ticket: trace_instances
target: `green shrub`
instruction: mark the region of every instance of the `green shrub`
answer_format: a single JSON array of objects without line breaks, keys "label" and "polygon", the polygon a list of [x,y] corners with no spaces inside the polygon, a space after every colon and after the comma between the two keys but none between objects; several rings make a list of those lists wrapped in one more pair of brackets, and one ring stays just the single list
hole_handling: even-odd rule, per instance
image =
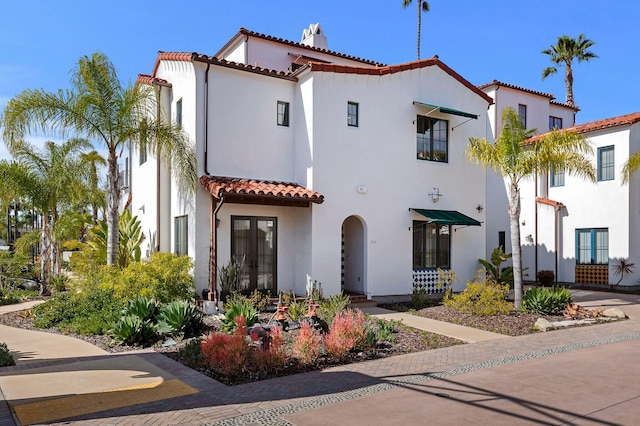
[{"label": "green shrub", "polygon": [[572,296],[569,290],[563,287],[554,287],[550,289],[537,287],[533,287],[524,292],[521,310],[525,312],[533,313],[541,315],[548,315],[559,314],[566,306],[572,302]]},{"label": "green shrub", "polygon": [[331,324],[338,313],[346,309],[350,302],[349,296],[341,292],[342,293],[331,296],[327,299],[323,300],[319,302],[319,307],[317,311],[319,317],[325,321],[326,323]]},{"label": "green shrub", "polygon": [[2,342],[4,343],[0,343],[0,367],[11,366],[15,365],[15,362],[13,357],[10,353],[6,343]]},{"label": "green shrub", "polygon": [[150,342],[155,342],[158,338],[155,325],[149,320],[143,320],[137,316],[133,315],[127,315],[120,318],[109,331],[109,333],[117,344],[122,344],[120,343],[132,345],[137,344],[144,345]]},{"label": "green shrub", "polygon": [[58,293],[66,291],[69,282],[69,278],[67,275],[63,274],[54,274],[51,276],[50,283],[52,288]]},{"label": "green shrub", "polygon": [[249,297],[250,301],[256,309],[260,312],[265,312],[271,304],[271,298],[270,293],[267,289],[267,293],[263,293],[257,289],[254,290]]},{"label": "green shrub", "polygon": [[189,256],[178,256],[174,254],[157,252],[153,254],[150,260],[130,263],[127,267],[121,270],[112,266],[103,266],[86,271],[78,285],[79,290],[85,292],[94,291],[98,289],[113,289],[115,297],[123,301],[127,301],[139,296],[144,296],[148,298],[153,298],[159,303],[164,304],[176,300],[194,300],[195,292],[194,280],[191,272],[193,264]]},{"label": "green shrub", "polygon": [[288,314],[292,321],[298,322],[304,317],[307,312],[307,304],[304,300],[302,301],[291,301],[288,306]]},{"label": "green shrub", "polygon": [[222,327],[225,332],[232,333],[236,330],[237,326],[236,319],[240,317],[244,317],[244,324],[251,326],[258,321],[259,313],[254,307],[248,299],[238,297],[235,294],[236,298],[224,304],[225,316],[222,322]]},{"label": "green shrub", "polygon": [[414,288],[412,293],[410,297],[411,297],[411,303],[414,309],[419,309],[425,306],[427,302],[427,292],[425,288]]},{"label": "green shrub", "polygon": [[8,305],[12,304],[21,303],[29,295],[37,295],[39,292],[27,292],[23,290],[12,289],[6,288],[0,288],[0,305]]},{"label": "green shrub", "polygon": [[394,342],[396,338],[395,334],[398,332],[397,325],[398,321],[389,321],[382,319],[376,319],[376,325],[378,330],[377,333],[377,338],[382,341]]},{"label": "green shrub", "polygon": [[550,270],[541,270],[537,272],[536,277],[542,286],[549,286],[553,283],[554,279],[554,272]]},{"label": "green shrub", "polygon": [[469,282],[463,292],[459,294],[450,295],[443,300],[445,305],[473,315],[498,315],[510,312],[513,305],[506,300],[509,290],[509,284],[496,284],[489,278],[484,278],[477,276],[474,282]]},{"label": "green shrub", "polygon": [[162,334],[170,336],[179,336],[185,338],[193,337],[198,335],[203,331],[204,327],[203,315],[195,306],[183,301],[174,301],[162,308],[158,317],[158,325],[157,330]]},{"label": "green shrub", "polygon": [[113,322],[117,320],[123,307],[123,303],[116,298],[112,290],[99,290],[91,293],[59,293],[47,301],[33,308],[34,326],[41,328],[50,328],[54,327],[63,330],[81,334],[105,334]]}]

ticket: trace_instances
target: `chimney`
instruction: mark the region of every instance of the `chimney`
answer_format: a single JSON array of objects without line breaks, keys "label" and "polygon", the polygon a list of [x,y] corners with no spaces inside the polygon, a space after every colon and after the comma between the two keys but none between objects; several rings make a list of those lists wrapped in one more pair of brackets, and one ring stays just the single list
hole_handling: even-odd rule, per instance
[{"label": "chimney", "polygon": [[303,30],[301,44],[322,49],[328,50],[328,46],[327,39],[323,32],[319,23],[311,24],[309,28]]}]

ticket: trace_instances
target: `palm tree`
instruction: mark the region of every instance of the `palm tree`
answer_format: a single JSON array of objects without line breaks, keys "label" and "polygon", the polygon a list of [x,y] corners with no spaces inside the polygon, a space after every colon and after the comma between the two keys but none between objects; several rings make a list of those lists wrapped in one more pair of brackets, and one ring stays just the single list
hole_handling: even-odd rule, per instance
[{"label": "palm tree", "polygon": [[[421,32],[421,15],[422,11],[427,12],[431,9],[428,1],[422,0],[418,0],[417,3],[418,8],[417,23],[417,60],[420,60],[420,56],[421,48],[420,50]],[[412,0],[403,0],[403,7],[406,8],[412,3]]]},{"label": "palm tree", "polygon": [[102,166],[106,166],[106,160],[95,150],[90,152],[81,154],[81,161],[89,166],[89,171],[89,185],[88,190],[89,194],[88,198],[91,206],[92,213],[93,225],[97,224],[98,216],[98,211],[105,206],[105,193],[99,188],[100,182],[98,171],[98,165]]},{"label": "palm tree", "polygon": [[4,184],[10,183],[28,198],[33,206],[42,212],[42,226],[40,237],[41,293],[45,295],[50,294],[49,287],[52,270],[59,273],[59,248],[52,231],[56,224],[61,209],[72,204],[78,194],[75,189],[82,185],[84,176],[79,158],[82,151],[91,146],[87,140],[75,138],[60,145],[47,141],[42,151],[26,141],[18,141],[13,144],[12,149],[17,166],[7,171]]},{"label": "palm tree", "polygon": [[632,174],[640,169],[640,152],[638,152],[629,156],[629,157],[623,166],[622,173],[622,184],[626,184],[629,183]]},{"label": "palm tree", "polygon": [[[549,49],[543,50],[542,53],[550,56],[550,60],[556,64],[565,64],[565,70],[566,98],[566,103],[572,106],[574,105],[573,86],[573,78],[572,63],[575,58],[578,62],[585,61],[599,57],[592,52],[587,50],[595,44],[595,42],[585,38],[584,34],[580,34],[576,40],[565,35],[559,37],[556,46],[552,45]],[[557,73],[558,70],[556,66],[546,67],[542,74],[543,80],[550,75]]]},{"label": "palm tree", "polygon": [[536,129],[526,130],[517,112],[511,108],[505,108],[502,113],[502,129],[494,145],[483,138],[471,138],[467,151],[468,159],[482,166],[491,168],[507,181],[509,188],[509,210],[515,297],[515,307],[519,309],[521,305],[523,292],[522,283],[522,265],[520,235],[520,183],[523,179],[546,173],[552,168],[556,170],[563,170],[567,173],[588,179],[592,182],[596,182],[596,170],[587,156],[593,152],[590,144],[583,135],[573,132],[558,130],[542,135],[534,142],[526,143]]},{"label": "palm tree", "polygon": [[8,102],[4,112],[4,123],[3,138],[11,153],[16,143],[32,130],[57,133],[63,137],[68,133],[72,132],[106,146],[108,153],[107,163],[106,216],[109,229],[107,255],[107,264],[116,265],[118,260],[120,185],[118,170],[118,153],[130,144],[133,150],[143,141],[148,149],[158,153],[170,165],[174,177],[181,188],[193,191],[197,180],[196,170],[195,151],[187,136],[178,125],[157,120],[153,89],[145,85],[123,87],[114,66],[104,54],[97,52],[90,56],[82,56],[72,74],[72,90],[49,93],[42,90],[26,90]]}]

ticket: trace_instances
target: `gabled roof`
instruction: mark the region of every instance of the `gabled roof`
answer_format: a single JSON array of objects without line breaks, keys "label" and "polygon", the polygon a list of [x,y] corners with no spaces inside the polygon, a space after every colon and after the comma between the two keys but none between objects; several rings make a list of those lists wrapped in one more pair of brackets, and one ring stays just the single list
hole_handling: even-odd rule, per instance
[{"label": "gabled roof", "polygon": [[[582,133],[586,133],[599,130],[634,124],[640,122],[640,112],[636,112],[630,114],[606,119],[598,120],[578,125],[569,128],[559,129],[562,131]],[[536,135],[528,139],[526,143],[533,143],[541,139],[548,133]]]},{"label": "gabled roof", "polygon": [[408,70],[419,69],[432,66],[436,66],[491,104],[493,104],[493,99],[481,90],[472,84],[441,61],[435,56],[431,58],[402,64],[372,68],[334,64],[312,62],[296,71],[296,75],[302,72],[306,69],[310,69],[313,72],[327,72],[381,76],[391,74]]},{"label": "gabled roof", "polygon": [[548,98],[550,103],[558,106],[567,108],[572,109],[578,111],[580,108],[576,106],[563,103],[555,101],[555,95],[534,90],[514,85],[496,80],[491,81],[493,82],[488,83],[478,86],[479,89],[482,90],[489,88],[496,87],[496,88],[503,87],[539,96],[543,97]]},{"label": "gabled roof", "polygon": [[201,185],[211,193],[217,199],[224,197],[236,202],[249,202],[252,200],[270,200],[276,203],[280,202],[293,205],[300,204],[307,204],[311,202],[319,204],[324,201],[324,196],[314,191],[294,183],[241,178],[236,178],[217,176],[208,176],[204,175],[199,180]]},{"label": "gabled roof", "polygon": [[290,74],[292,73],[280,71],[229,61],[215,57],[204,55],[194,52],[167,52],[159,51],[158,56],[154,65],[153,71],[151,75],[143,74],[138,74],[137,83],[150,84],[164,82],[169,86],[171,85],[165,80],[154,77],[161,61],[196,62],[200,62],[240,70],[273,77],[285,79],[292,81],[297,81],[297,78]]},{"label": "gabled roof", "polygon": [[236,41],[238,37],[246,37],[246,36],[258,38],[269,41],[281,44],[305,49],[311,51],[318,52],[345,59],[356,61],[375,66],[384,66],[384,64],[370,60],[365,59],[325,49],[319,48],[288,40],[251,31],[244,28],[240,28],[239,32],[233,37],[216,53],[215,57],[220,57],[222,52],[225,50]]}]

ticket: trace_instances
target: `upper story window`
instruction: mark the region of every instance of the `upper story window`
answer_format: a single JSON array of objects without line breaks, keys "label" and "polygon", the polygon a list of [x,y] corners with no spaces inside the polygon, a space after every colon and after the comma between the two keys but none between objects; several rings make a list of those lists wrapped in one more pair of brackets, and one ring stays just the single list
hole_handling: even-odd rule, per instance
[{"label": "upper story window", "polygon": [[597,177],[599,181],[614,180],[614,146],[609,146],[605,147],[598,148],[597,165]]},{"label": "upper story window", "polygon": [[559,169],[552,167],[550,171],[550,186],[553,187],[557,187],[564,186],[565,184],[565,172],[563,169]]},{"label": "upper story window", "polygon": [[518,113],[522,124],[525,129],[527,128],[527,105],[522,104],[518,104]]},{"label": "upper story window", "polygon": [[563,125],[562,118],[559,117],[549,116],[549,129],[550,131],[560,129],[564,126]]},{"label": "upper story window", "polygon": [[289,127],[289,102],[277,101],[277,125]]},{"label": "upper story window", "polygon": [[146,145],[144,142],[140,144],[139,149],[139,165],[140,165],[144,164],[147,160],[147,152]]},{"label": "upper story window", "polygon": [[357,127],[358,127],[359,119],[359,104],[354,102],[348,102],[347,105],[347,122],[348,126]]},{"label": "upper story window", "polygon": [[448,162],[448,121],[431,117],[417,116],[417,159],[444,162]]},{"label": "upper story window", "polygon": [[182,113],[182,103],[183,105],[182,99],[179,99],[176,103],[176,123],[181,129],[182,127],[183,120]]}]

